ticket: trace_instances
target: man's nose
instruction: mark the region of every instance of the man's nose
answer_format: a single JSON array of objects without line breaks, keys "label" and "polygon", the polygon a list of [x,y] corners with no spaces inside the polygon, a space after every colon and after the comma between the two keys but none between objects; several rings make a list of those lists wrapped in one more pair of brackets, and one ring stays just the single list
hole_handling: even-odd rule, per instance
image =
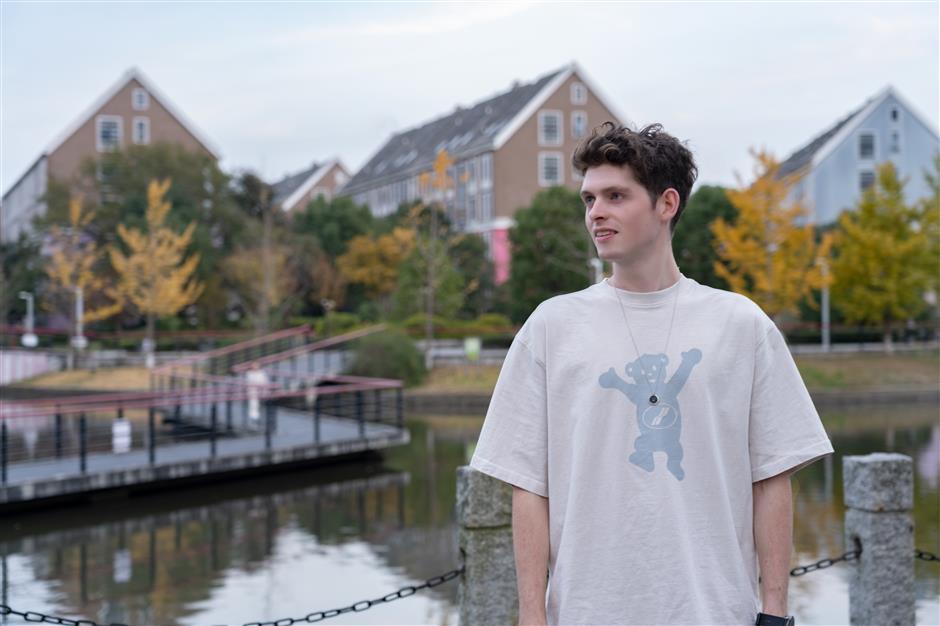
[{"label": "man's nose", "polygon": [[592,204],[588,212],[588,216],[591,222],[596,221],[600,219],[606,218],[606,209],[603,204],[600,200],[595,200]]}]

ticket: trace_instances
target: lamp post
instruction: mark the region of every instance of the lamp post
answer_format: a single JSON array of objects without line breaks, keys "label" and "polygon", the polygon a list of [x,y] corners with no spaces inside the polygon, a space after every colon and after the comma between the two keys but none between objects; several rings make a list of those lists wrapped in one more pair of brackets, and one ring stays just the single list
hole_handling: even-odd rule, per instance
[{"label": "lamp post", "polygon": [[26,331],[21,338],[21,343],[24,347],[31,348],[38,346],[38,339],[34,332],[34,298],[32,293],[20,291],[18,296],[26,301],[27,310],[24,324]]},{"label": "lamp post", "polygon": [[819,262],[823,280],[821,292],[821,320],[822,348],[823,352],[829,352],[831,348],[830,321],[830,296],[829,287],[828,260],[820,257]]},{"label": "lamp post", "polygon": [[87,345],[87,339],[83,334],[83,291],[81,286],[75,286],[75,333],[71,339],[71,346],[77,350],[83,350]]}]

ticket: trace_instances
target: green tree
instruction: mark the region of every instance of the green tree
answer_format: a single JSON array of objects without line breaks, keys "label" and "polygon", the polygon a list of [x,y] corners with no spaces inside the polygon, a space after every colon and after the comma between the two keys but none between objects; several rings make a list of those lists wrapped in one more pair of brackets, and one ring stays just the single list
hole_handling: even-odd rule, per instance
[{"label": "green tree", "polygon": [[21,324],[26,314],[26,302],[17,295],[22,291],[33,293],[37,300],[47,282],[47,277],[43,269],[39,240],[22,232],[17,240],[0,244],[0,265],[3,269],[0,273],[0,310],[2,314],[1,320],[6,323]]},{"label": "green tree", "polygon": [[510,315],[514,322],[523,322],[540,302],[555,295],[580,290],[591,284],[593,276],[589,261],[594,255],[593,246],[584,224],[584,206],[578,194],[564,187],[554,187],[538,193],[530,206],[516,212],[516,224],[510,232],[512,254],[509,279]]},{"label": "green tree", "polygon": [[705,185],[700,187],[690,196],[673,236],[672,244],[676,260],[684,275],[697,281],[702,284],[721,289],[729,289],[728,283],[715,273],[714,266],[718,258],[714,242],[714,235],[710,227],[715,220],[721,218],[728,222],[735,222],[737,211],[729,199],[723,187]]},{"label": "green tree", "polygon": [[358,205],[351,198],[343,196],[327,200],[321,195],[306,206],[304,210],[294,215],[293,222],[295,231],[315,236],[324,252],[333,260],[345,253],[350,240],[357,236],[369,233],[373,226],[373,218],[369,208],[364,205]]},{"label": "green tree", "polygon": [[450,247],[450,253],[457,271],[463,277],[464,287],[464,302],[458,313],[460,317],[472,319],[490,311],[494,297],[493,264],[488,258],[486,243],[480,235],[468,233],[456,236]]},{"label": "green tree", "polygon": [[[429,254],[430,260],[435,265],[435,315],[446,318],[453,318],[462,307],[464,300],[464,281],[453,260],[447,254],[446,244],[442,241],[428,242],[423,236],[399,270],[397,286],[393,297],[392,314],[394,318],[400,320],[415,314],[425,312],[425,291],[427,282]],[[429,253],[429,242],[432,247]]]},{"label": "green tree", "polygon": [[919,212],[904,202],[903,183],[892,164],[888,162],[878,168],[876,183],[865,191],[856,209],[843,212],[839,217],[836,235],[836,255],[832,263],[833,286],[832,290],[833,304],[841,310],[847,322],[882,326],[886,350],[891,348],[891,330],[897,323],[915,317],[926,308],[925,293],[936,280],[936,253],[932,251],[927,230],[918,224]]},{"label": "green tree", "polygon": [[937,152],[932,160],[932,170],[924,170],[924,176],[930,190],[929,195],[922,199],[917,207],[917,221],[927,238],[928,246],[928,267],[934,270],[929,272],[930,282],[929,287],[935,298],[940,296],[940,152]]}]

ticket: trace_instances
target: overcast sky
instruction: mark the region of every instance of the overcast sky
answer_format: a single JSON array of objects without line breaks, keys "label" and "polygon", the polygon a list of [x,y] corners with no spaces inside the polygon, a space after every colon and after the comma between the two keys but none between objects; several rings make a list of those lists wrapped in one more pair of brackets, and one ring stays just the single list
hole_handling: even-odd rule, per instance
[{"label": "overcast sky", "polygon": [[514,80],[528,81],[576,60],[617,111],[634,123],[662,122],[669,132],[689,141],[700,166],[700,182],[734,184],[736,172],[750,176],[749,147],[767,147],[781,159],[890,83],[935,130],[940,124],[940,2],[836,3],[414,3],[10,3],[0,3],[0,183],[4,192],[50,143],[129,68],[136,65],[219,149],[225,170],[252,168],[271,180],[336,155],[354,172],[391,134],[506,90]]}]

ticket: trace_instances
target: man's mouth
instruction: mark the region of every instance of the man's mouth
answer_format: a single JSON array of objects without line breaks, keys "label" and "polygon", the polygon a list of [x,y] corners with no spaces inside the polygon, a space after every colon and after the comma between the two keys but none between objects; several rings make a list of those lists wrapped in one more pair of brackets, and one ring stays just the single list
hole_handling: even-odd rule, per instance
[{"label": "man's mouth", "polygon": [[618,232],[611,229],[599,229],[594,232],[594,237],[597,242],[603,242],[608,240],[614,236]]}]

